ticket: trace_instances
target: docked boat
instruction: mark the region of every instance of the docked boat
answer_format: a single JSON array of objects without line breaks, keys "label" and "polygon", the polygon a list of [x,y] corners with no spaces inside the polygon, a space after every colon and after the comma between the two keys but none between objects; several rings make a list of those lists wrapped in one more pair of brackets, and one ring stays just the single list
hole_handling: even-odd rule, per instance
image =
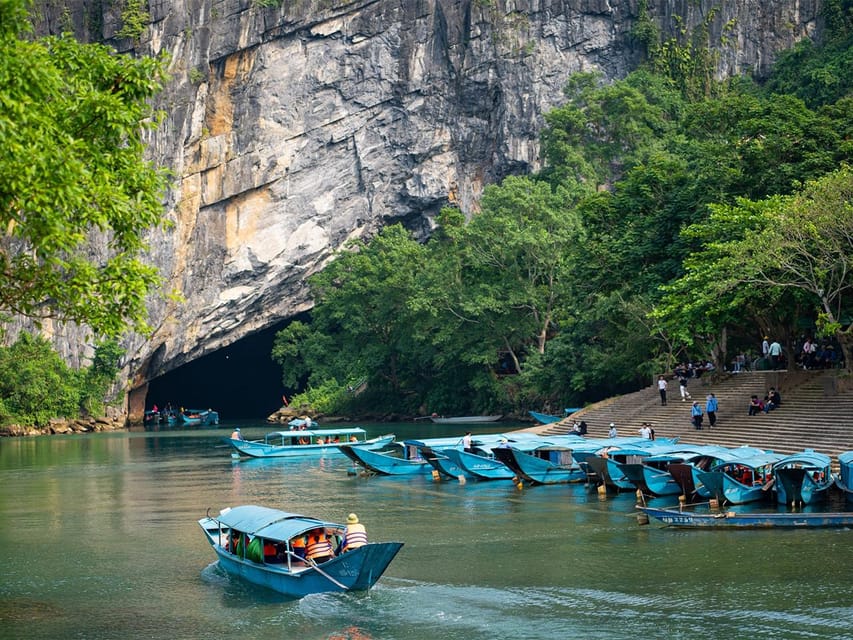
[{"label": "docked boat", "polygon": [[771,513],[726,511],[718,513],[709,513],[638,506],[638,510],[670,527],[683,528],[722,528],[745,529],[788,528],[846,528],[853,527],[853,512],[823,512]]},{"label": "docked boat", "polygon": [[206,516],[198,521],[208,541],[217,555],[220,567],[228,573],[245,579],[254,584],[269,588],[292,598],[300,598],[310,594],[326,592],[364,591],[375,585],[404,544],[399,542],[370,543],[337,555],[319,564],[304,558],[304,542],[307,534],[321,530],[335,544],[343,534],[346,525],[328,522],[261,506],[246,505],[222,510],[218,516]]},{"label": "docked boat", "polygon": [[[434,468],[429,459],[440,458],[447,468],[440,471],[446,475],[458,478],[464,472],[447,459],[446,455],[436,453],[437,449],[442,451],[452,448],[463,449],[462,439],[458,437],[443,437],[445,438],[413,439],[393,443],[400,448],[392,452],[371,451],[342,445],[338,448],[357,465],[372,473],[384,475],[413,475],[431,472]],[[482,452],[490,445],[497,445],[500,434],[480,434],[472,439],[471,445],[474,450]]]},{"label": "docked boat", "polygon": [[430,416],[430,420],[434,423],[439,424],[473,424],[497,422],[504,416],[500,415],[483,415],[481,416],[466,416],[452,417]]},{"label": "docked boat", "polygon": [[483,480],[511,479],[516,476],[515,472],[495,456],[495,450],[513,447],[525,451],[529,451],[545,444],[543,438],[537,435],[520,432],[519,433],[494,436],[479,439],[471,452],[458,448],[445,448],[433,449],[431,456],[425,456],[430,464],[443,475],[453,478],[461,474],[474,479]]},{"label": "docked boat", "polygon": [[702,471],[707,471],[723,463],[765,454],[763,449],[745,446],[731,448],[723,447],[709,447],[708,452],[684,462],[673,462],[669,464],[668,469],[670,474],[681,489],[681,494],[686,496],[692,500],[698,497],[707,499],[712,497],[710,490],[704,486],[698,474]]},{"label": "docked boat", "polygon": [[829,489],[834,485],[834,479],[831,472],[831,459],[828,455],[816,452],[810,449],[806,449],[802,452],[788,455],[773,465],[773,475],[775,479],[775,489],[778,503],[788,505],[804,505],[813,504],[825,499]]},{"label": "docked boat", "polygon": [[546,425],[557,422],[567,417],[580,410],[580,408],[565,408],[562,416],[533,411],[528,411],[529,415],[540,424]]},{"label": "docked boat", "polygon": [[303,457],[307,456],[320,457],[340,454],[339,444],[347,443],[354,449],[381,449],[393,443],[396,438],[392,433],[366,440],[366,431],[358,427],[332,429],[275,431],[266,434],[263,440],[243,440],[229,437],[227,441],[238,454],[254,458]]},{"label": "docked boat", "polygon": [[774,483],[773,472],[773,465],[785,456],[768,451],[761,454],[719,464],[707,471],[698,471],[696,475],[711,497],[734,504],[742,504],[762,500],[768,497]]},{"label": "docked boat", "polygon": [[205,410],[195,409],[185,409],[180,412],[178,419],[183,425],[190,426],[213,426],[219,424],[219,413],[210,409]]},{"label": "docked boat", "polygon": [[845,496],[848,503],[853,503],[853,451],[847,451],[838,455],[839,469],[839,473],[835,481],[837,487]]},{"label": "docked boat", "polygon": [[594,440],[598,445],[597,450],[579,449],[573,453],[576,460],[583,465],[589,476],[599,484],[618,492],[638,489],[637,484],[626,473],[627,465],[642,464],[643,460],[651,456],[670,453],[684,448],[677,445],[677,438],[662,438],[655,440],[642,438]]}]

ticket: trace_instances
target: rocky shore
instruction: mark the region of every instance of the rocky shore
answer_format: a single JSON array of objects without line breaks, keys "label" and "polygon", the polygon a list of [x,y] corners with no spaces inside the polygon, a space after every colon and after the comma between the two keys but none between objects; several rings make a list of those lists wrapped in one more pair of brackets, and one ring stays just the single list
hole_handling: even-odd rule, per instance
[{"label": "rocky shore", "polygon": [[127,429],[126,419],[122,417],[81,418],[73,419],[53,419],[45,426],[30,426],[12,425],[0,427],[0,437],[34,436],[117,431]]}]

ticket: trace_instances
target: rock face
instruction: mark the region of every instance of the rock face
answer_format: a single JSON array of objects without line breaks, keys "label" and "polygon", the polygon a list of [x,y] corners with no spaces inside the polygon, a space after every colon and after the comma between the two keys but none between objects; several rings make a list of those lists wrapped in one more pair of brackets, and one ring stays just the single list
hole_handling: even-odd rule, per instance
[{"label": "rock face", "polygon": [[[150,23],[136,42],[116,36],[123,25],[121,14],[137,0],[114,4],[100,0],[75,0],[65,3],[41,3],[37,28],[41,34],[71,28],[82,38],[105,41],[140,54],[170,54],[172,79],[161,99],[166,118],[150,140],[150,157],[173,168],[175,180],[168,204],[174,228],[152,239],[152,258],[184,302],[151,301],[154,336],[130,343],[127,374],[133,388],[130,413],[140,412],[147,380],[310,307],[304,278],[322,268],[348,239],[371,236],[384,225],[399,221],[422,238],[430,234],[435,214],[449,202],[473,213],[484,185],[539,168],[538,136],[544,112],[561,103],[561,89],[572,72],[598,70],[610,79],[623,76],[639,61],[641,50],[630,34],[640,10],[638,0],[357,0],[351,1],[299,0],[265,8],[256,0],[148,0]],[[711,43],[721,43],[718,74],[766,72],[776,52],[817,31],[818,0],[647,1],[647,13],[666,34],[708,22]]]}]

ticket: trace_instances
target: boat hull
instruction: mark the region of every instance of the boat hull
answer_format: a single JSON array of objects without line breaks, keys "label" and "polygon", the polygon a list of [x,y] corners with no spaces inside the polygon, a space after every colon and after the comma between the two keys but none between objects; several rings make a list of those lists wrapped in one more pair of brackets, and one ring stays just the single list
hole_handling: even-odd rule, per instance
[{"label": "boat hull", "polygon": [[638,510],[670,527],[685,528],[717,528],[746,529],[787,528],[838,528],[853,527],[853,512],[797,513],[736,513],[731,511],[718,513],[701,513],[637,506]]},{"label": "boat hull", "polygon": [[383,475],[415,475],[430,472],[434,468],[424,459],[411,460],[349,445],[338,445],[338,449],[357,464],[369,471]]},{"label": "boat hull", "polygon": [[[502,463],[519,477],[534,484],[558,484],[576,482],[580,482],[586,479],[586,473],[575,461],[565,464],[557,464],[511,447],[494,449],[495,458]],[[571,450],[564,450],[560,453],[565,453],[571,460]]]},{"label": "boat hull", "polygon": [[[252,442],[230,438],[226,441],[240,454],[248,457],[257,458],[321,457],[338,456],[342,453],[337,444],[322,444],[290,445],[280,446],[267,444],[260,442]],[[368,440],[362,443],[353,443],[347,446],[372,450],[382,449],[393,442],[395,438],[392,434]]]},{"label": "boat hull", "polygon": [[455,449],[441,450],[451,461],[467,475],[482,480],[487,480],[510,479],[514,477],[514,472],[499,460],[478,455]]},{"label": "boat hull", "polygon": [[488,415],[486,416],[470,416],[450,417],[446,418],[442,417],[430,417],[431,421],[437,424],[471,424],[490,423],[499,421],[504,416],[500,415]]}]

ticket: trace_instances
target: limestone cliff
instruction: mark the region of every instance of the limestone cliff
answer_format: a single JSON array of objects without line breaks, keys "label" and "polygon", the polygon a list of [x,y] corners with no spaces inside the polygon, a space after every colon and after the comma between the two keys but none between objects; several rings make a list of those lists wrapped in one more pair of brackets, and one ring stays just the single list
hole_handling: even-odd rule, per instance
[{"label": "limestone cliff", "polygon": [[[166,119],[150,140],[151,157],[171,167],[176,177],[168,204],[174,228],[152,240],[152,259],[186,300],[181,304],[152,299],[151,310],[156,332],[149,341],[134,340],[127,375],[142,394],[150,378],[308,308],[305,277],[321,268],[347,239],[372,235],[382,226],[399,220],[422,237],[429,235],[435,214],[448,202],[473,213],[483,186],[507,175],[538,169],[538,135],[544,112],[561,102],[561,90],[570,73],[598,69],[610,78],[623,76],[638,62],[641,51],[630,35],[639,11],[637,0],[283,0],[280,7],[261,8],[256,0],[149,0],[150,23],[136,42],[116,36],[132,0],[72,0],[63,4],[41,2],[37,28],[44,33],[71,28],[82,38],[108,41],[124,51],[170,55],[172,79],[161,99]],[[666,34],[701,24],[712,11],[710,41],[721,44],[718,74],[765,73],[776,52],[817,31],[819,0],[768,0],[764,1],[648,0],[648,13]],[[130,408],[139,411],[139,397]]]}]

